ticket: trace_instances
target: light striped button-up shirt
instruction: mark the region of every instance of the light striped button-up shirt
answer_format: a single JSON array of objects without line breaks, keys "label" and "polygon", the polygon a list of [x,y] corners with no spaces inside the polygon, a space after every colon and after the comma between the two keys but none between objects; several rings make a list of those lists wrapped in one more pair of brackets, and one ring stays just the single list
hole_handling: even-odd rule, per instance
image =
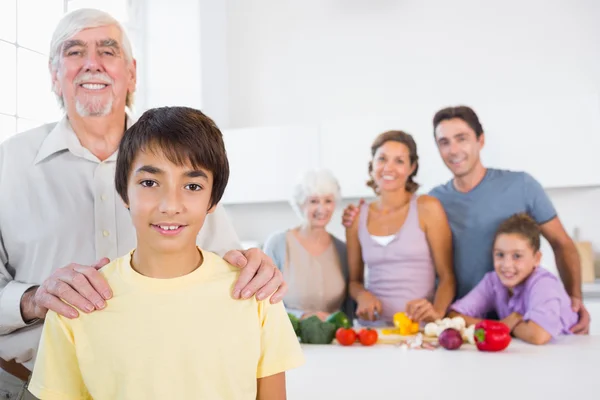
[{"label": "light striped button-up shirt", "polygon": [[[22,319],[19,300],[28,288],[40,284],[58,268],[74,263],[90,265],[102,257],[114,259],[125,254],[134,248],[136,243],[135,231],[128,212],[115,189],[114,181],[116,153],[102,162],[81,144],[66,117],[57,123],[50,124],[13,136],[0,145],[0,356],[6,360],[14,359],[31,368],[41,332],[41,323],[28,326]],[[224,210],[219,206],[213,214],[209,214],[198,238],[198,246],[222,255],[228,250],[241,248],[238,237]],[[133,122],[128,116],[127,127]]]}]

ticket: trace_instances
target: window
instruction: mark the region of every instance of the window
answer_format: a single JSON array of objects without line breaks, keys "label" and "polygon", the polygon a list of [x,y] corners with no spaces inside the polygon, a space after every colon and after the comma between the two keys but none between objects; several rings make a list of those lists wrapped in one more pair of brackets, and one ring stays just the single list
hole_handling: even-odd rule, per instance
[{"label": "window", "polygon": [[51,37],[57,23],[64,13],[80,8],[97,8],[108,12],[122,23],[130,36],[134,49],[140,45],[136,41],[140,36],[134,23],[135,17],[140,12],[132,5],[137,3],[133,0],[0,0],[0,65],[0,142],[14,134],[33,128],[42,124],[58,120],[62,114],[51,88],[50,75],[48,69],[48,55]]}]

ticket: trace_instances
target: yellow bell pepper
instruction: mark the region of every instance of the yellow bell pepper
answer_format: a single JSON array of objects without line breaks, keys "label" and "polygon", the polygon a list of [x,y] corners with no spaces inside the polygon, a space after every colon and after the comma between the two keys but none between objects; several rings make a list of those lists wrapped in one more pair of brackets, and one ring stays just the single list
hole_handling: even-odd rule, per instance
[{"label": "yellow bell pepper", "polygon": [[393,317],[393,322],[397,329],[400,335],[405,336],[411,335],[415,334],[419,332],[419,322],[414,322],[403,312],[398,312]]}]

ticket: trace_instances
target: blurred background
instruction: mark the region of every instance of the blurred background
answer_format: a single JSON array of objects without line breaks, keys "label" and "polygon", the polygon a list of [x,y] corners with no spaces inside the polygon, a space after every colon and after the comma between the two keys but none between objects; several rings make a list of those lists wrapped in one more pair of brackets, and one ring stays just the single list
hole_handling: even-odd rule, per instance
[{"label": "blurred background", "polygon": [[[224,133],[232,169],[231,180],[223,201],[245,246],[260,246],[268,235],[299,223],[288,202],[298,175],[310,167],[328,167],[341,182],[343,199],[329,227],[332,233],[344,240],[340,210],[348,204],[373,195],[366,185],[370,143],[381,131],[400,128],[412,134],[417,141],[421,164],[417,178],[423,192],[451,178],[436,150],[430,119],[438,109],[449,105],[468,104],[478,113],[486,133],[485,166],[527,171],[540,181],[547,190],[570,234],[600,253],[600,7],[597,0],[540,0],[489,2],[470,0],[304,0],[11,0],[0,0],[0,140],[62,116],[50,88],[47,54],[52,31],[63,13],[86,6],[108,11],[123,23],[133,43],[139,76],[134,114],[153,106],[187,105],[202,109],[216,121]],[[545,242],[544,266],[555,271],[552,253]],[[593,253],[588,264],[594,269]]]}]

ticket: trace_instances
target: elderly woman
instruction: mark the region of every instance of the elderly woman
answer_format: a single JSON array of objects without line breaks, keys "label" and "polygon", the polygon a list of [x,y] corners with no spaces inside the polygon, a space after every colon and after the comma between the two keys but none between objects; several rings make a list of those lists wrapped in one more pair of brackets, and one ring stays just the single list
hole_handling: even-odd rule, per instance
[{"label": "elderly woman", "polygon": [[350,299],[348,291],[349,276],[345,244],[325,230],[340,199],[340,190],[338,182],[328,170],[312,170],[305,173],[294,189],[292,206],[302,220],[300,225],[282,232],[275,233],[266,240],[263,251],[271,257],[282,272],[289,289],[283,300],[288,312],[302,319],[315,315],[324,320],[332,313],[342,309],[351,319],[354,314],[354,302]]}]

